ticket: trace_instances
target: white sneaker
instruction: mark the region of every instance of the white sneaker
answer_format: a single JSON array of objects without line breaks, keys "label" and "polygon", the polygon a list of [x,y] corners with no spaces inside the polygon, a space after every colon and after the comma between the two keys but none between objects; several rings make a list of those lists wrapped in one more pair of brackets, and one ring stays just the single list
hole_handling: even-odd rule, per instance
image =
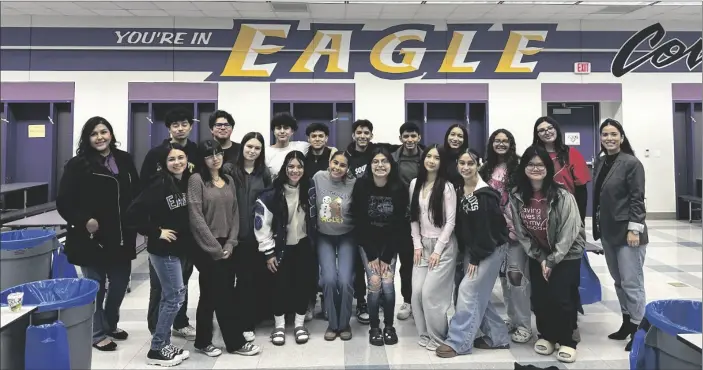
[{"label": "white sneaker", "polygon": [[425,347],[427,350],[435,352],[439,346],[440,345],[433,340],[429,340],[428,344]]},{"label": "white sneaker", "polygon": [[520,343],[527,343],[532,337],[532,332],[528,329],[520,326],[511,334],[511,338],[513,342]]},{"label": "white sneaker", "polygon": [[397,314],[397,319],[400,320],[405,320],[409,318],[412,314],[412,308],[411,304],[407,303],[403,303],[400,308]]},{"label": "white sneaker", "polygon": [[196,336],[196,330],[193,326],[189,326],[179,329],[173,329],[172,331],[173,335],[184,338],[187,340],[191,341],[195,340]]},{"label": "white sneaker", "polygon": [[305,315],[304,321],[307,322],[313,320],[314,315],[315,305],[311,303],[308,307],[308,308]]},{"label": "white sneaker", "polygon": [[418,346],[419,345],[422,347],[426,347],[430,341],[430,338],[427,336],[423,336],[425,335],[421,336],[418,342]]},{"label": "white sneaker", "polygon": [[255,333],[250,331],[246,332],[243,332],[243,335],[246,341],[249,342],[253,342],[256,338]]}]

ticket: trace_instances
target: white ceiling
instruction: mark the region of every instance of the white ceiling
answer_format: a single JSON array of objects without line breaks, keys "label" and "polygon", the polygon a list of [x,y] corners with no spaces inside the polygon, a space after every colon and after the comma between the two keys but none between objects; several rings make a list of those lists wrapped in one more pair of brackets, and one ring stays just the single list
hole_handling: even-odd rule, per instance
[{"label": "white ceiling", "polygon": [[693,1],[664,0],[660,1],[556,0],[525,1],[521,0],[489,1],[435,0],[385,0],[381,1],[367,0],[338,1],[316,0],[303,2],[292,0],[264,1],[265,0],[238,1],[0,1],[0,10],[3,17],[17,15],[61,16],[194,17],[209,17],[275,19],[374,20],[378,19],[455,21],[468,20],[556,20],[647,20],[666,21],[675,20],[700,22],[703,17],[701,0]]}]

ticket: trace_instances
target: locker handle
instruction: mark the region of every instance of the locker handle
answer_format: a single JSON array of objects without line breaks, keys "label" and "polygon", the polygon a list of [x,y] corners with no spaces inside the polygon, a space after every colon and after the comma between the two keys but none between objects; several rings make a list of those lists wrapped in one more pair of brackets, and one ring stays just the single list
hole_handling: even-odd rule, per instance
[{"label": "locker handle", "polygon": [[50,116],[47,117],[49,121],[52,125],[54,125],[54,121],[53,120]]},{"label": "locker handle", "polygon": [[9,122],[8,120],[4,118],[0,118],[0,121],[6,123],[10,124],[9,123]]},{"label": "locker handle", "polygon": [[154,124],[153,120],[149,117],[146,117],[146,119],[151,123],[149,124]]},{"label": "locker handle", "polygon": [[424,119],[424,123],[427,123],[427,117],[425,114]]}]

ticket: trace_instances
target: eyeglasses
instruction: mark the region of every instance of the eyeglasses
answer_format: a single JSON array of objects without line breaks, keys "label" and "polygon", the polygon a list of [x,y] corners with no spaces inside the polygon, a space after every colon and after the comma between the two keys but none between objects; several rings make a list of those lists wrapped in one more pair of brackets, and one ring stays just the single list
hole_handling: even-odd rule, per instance
[{"label": "eyeglasses", "polygon": [[223,157],[223,152],[219,152],[211,155],[206,156],[205,159],[210,160],[215,158],[216,157],[220,158]]},{"label": "eyeglasses", "polygon": [[511,142],[508,140],[494,140],[493,143],[498,145],[503,144],[508,144]]},{"label": "eyeglasses", "polygon": [[536,130],[539,135],[542,135],[548,132],[553,131],[556,129],[552,126],[551,126],[544,128]]},{"label": "eyeglasses", "polygon": [[213,125],[215,126],[213,127],[220,129],[225,129],[233,127],[228,123],[217,123]]},{"label": "eyeglasses", "polygon": [[530,170],[531,171],[538,170],[536,171],[541,171],[545,169],[545,165],[542,163],[536,164],[532,163],[528,163],[526,167],[526,169]]}]

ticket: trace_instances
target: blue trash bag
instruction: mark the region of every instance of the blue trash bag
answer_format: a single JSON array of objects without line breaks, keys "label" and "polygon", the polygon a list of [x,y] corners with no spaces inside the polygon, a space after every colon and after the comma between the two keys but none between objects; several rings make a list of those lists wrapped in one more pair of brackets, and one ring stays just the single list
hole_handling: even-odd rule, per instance
[{"label": "blue trash bag", "polygon": [[52,271],[52,279],[71,278],[78,278],[76,267],[69,262],[64,252],[64,246],[59,244],[59,248],[56,249],[53,254]]},{"label": "blue trash bag", "polygon": [[4,250],[13,250],[28,249],[40,245],[50,239],[56,239],[56,232],[52,230],[34,229],[28,229],[26,230],[18,230],[3,232],[0,235],[0,248]]},{"label": "blue trash bag", "polygon": [[98,282],[88,279],[82,278],[78,279],[58,279],[44,280],[27,283],[4,290],[0,294],[0,305],[7,306],[7,297],[10,293],[17,292],[24,292],[23,305],[32,306],[38,306],[37,312],[44,312],[83,306],[91,303],[95,300],[99,286]]},{"label": "blue trash bag", "polygon": [[630,370],[636,370],[641,368],[638,365],[638,361],[644,353],[646,330],[640,327],[635,333],[630,354],[629,353]]},{"label": "blue trash bag", "polygon": [[25,370],[43,370],[70,369],[70,355],[67,331],[62,321],[55,321],[54,323],[35,326],[29,326],[26,331],[25,352]]},{"label": "blue trash bag", "polygon": [[590,264],[587,253],[585,251],[581,260],[580,276],[579,293],[582,306],[583,305],[593,304],[601,301],[602,299],[601,283],[598,277],[593,270]]},{"label": "blue trash bag", "polygon": [[674,300],[664,300],[654,301],[647,304],[645,310],[645,316],[651,325],[655,326],[666,333],[674,337],[680,334],[690,334],[701,333],[703,319],[702,314],[703,310],[701,301],[672,299]]}]

